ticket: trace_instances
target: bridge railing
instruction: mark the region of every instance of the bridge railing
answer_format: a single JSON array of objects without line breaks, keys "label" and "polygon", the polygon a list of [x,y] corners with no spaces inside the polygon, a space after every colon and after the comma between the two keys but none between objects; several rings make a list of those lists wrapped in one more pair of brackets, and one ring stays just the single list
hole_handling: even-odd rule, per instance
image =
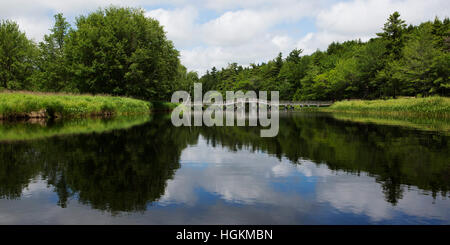
[{"label": "bridge railing", "polygon": [[[334,101],[279,101],[278,104],[280,106],[328,106],[334,103],[332,102]],[[222,103],[215,103],[217,105],[227,106],[227,105],[243,103],[249,103],[247,104],[253,103],[266,104],[271,105],[272,103],[271,101],[256,99],[248,99],[246,100],[240,99],[237,100],[232,102],[223,101]],[[201,102],[203,103],[191,103],[191,106],[197,105],[206,106],[213,104],[213,103],[205,103]]]},{"label": "bridge railing", "polygon": [[280,101],[279,104],[282,105],[316,105],[329,105],[333,104],[333,101]]}]

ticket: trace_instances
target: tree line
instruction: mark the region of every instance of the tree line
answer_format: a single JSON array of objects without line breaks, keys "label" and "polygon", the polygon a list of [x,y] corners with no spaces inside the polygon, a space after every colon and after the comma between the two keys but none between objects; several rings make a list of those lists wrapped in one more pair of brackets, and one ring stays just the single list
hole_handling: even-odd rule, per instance
[{"label": "tree line", "polygon": [[369,99],[411,96],[450,95],[450,20],[446,18],[407,26],[398,12],[391,14],[378,36],[366,42],[358,40],[331,43],[325,51],[318,50],[310,55],[302,55],[303,49],[293,49],[285,59],[281,53],[271,61],[246,67],[233,63],[219,70],[214,67],[199,79],[196,72],[190,72],[180,63],[179,54],[171,41],[167,39],[163,28],[156,19],[145,17],[143,9],[109,7],[77,18],[73,28],[62,14],[55,14],[55,24],[41,42],[36,43],[28,39],[15,22],[8,20],[0,20],[0,89],[57,92],[108,94],[152,100],[170,100],[172,92],[179,90],[192,91],[193,82],[202,82],[204,90],[233,91],[239,90],[268,91],[279,91],[282,100],[337,100],[353,98]]},{"label": "tree line", "polygon": [[73,28],[62,14],[56,14],[54,26],[50,30],[50,34],[44,36],[43,41],[36,43],[28,39],[16,23],[10,20],[0,20],[0,87],[12,90],[21,90],[102,94],[109,94],[155,100],[169,100],[172,92],[180,89],[188,90],[188,86],[198,80],[198,74],[189,71],[180,63],[179,54],[171,41],[167,39],[163,28],[156,19],[145,17],[143,9],[109,7],[77,18]]},{"label": "tree line", "polygon": [[279,91],[281,100],[336,100],[357,98],[361,99],[394,98],[398,96],[429,96],[433,95],[450,96],[450,84],[449,80],[450,72],[450,22],[448,18],[425,22],[417,26],[411,25],[407,26],[404,20],[400,19],[400,14],[396,12],[389,17],[382,30],[376,37],[364,42],[357,40],[340,43],[334,42],[329,45],[326,51],[318,50],[310,55],[302,55],[303,49],[293,49],[287,57],[283,58],[281,53],[274,59],[266,63],[252,64],[248,67],[242,67],[236,63],[232,63],[218,71],[215,66],[199,79],[206,90],[217,90],[222,92],[230,90]]}]

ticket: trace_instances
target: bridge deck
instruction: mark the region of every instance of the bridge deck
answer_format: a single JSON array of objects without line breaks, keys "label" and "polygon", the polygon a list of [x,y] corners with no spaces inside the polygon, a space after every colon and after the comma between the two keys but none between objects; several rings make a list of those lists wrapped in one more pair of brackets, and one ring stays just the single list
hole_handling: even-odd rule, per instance
[{"label": "bridge deck", "polygon": [[[290,107],[298,106],[303,107],[323,107],[332,105],[334,103],[331,101],[279,101],[277,106]],[[264,100],[248,100],[244,102],[248,104],[255,103],[261,104],[274,105],[272,102]],[[216,103],[216,105],[228,106],[229,105],[241,103],[244,101],[232,101],[234,102],[230,102]],[[193,106],[198,105],[205,106],[209,106],[213,104],[214,103],[192,103],[189,105]]]}]

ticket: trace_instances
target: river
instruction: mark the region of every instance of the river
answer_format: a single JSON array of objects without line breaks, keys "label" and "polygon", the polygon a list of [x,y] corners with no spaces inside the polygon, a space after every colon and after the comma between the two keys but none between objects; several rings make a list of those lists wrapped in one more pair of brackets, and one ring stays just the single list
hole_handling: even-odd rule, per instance
[{"label": "river", "polygon": [[279,134],[272,138],[261,138],[259,127],[173,127],[168,114],[154,114],[148,118],[112,120],[80,120],[75,123],[62,121],[42,124],[6,123],[0,124],[0,224],[450,224],[450,137],[446,133],[399,126],[340,120],[327,113],[281,113]]}]

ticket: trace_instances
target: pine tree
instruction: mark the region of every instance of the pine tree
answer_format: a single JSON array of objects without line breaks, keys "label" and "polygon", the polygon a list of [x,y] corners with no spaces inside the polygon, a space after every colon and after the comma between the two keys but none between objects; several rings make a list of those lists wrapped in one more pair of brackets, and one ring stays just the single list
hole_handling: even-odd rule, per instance
[{"label": "pine tree", "polygon": [[399,59],[401,55],[401,50],[403,46],[403,34],[406,28],[405,20],[400,19],[400,15],[397,11],[388,17],[388,21],[384,24],[383,33],[377,33],[377,35],[388,41],[387,44],[387,48],[388,54],[393,56],[394,59]]}]

